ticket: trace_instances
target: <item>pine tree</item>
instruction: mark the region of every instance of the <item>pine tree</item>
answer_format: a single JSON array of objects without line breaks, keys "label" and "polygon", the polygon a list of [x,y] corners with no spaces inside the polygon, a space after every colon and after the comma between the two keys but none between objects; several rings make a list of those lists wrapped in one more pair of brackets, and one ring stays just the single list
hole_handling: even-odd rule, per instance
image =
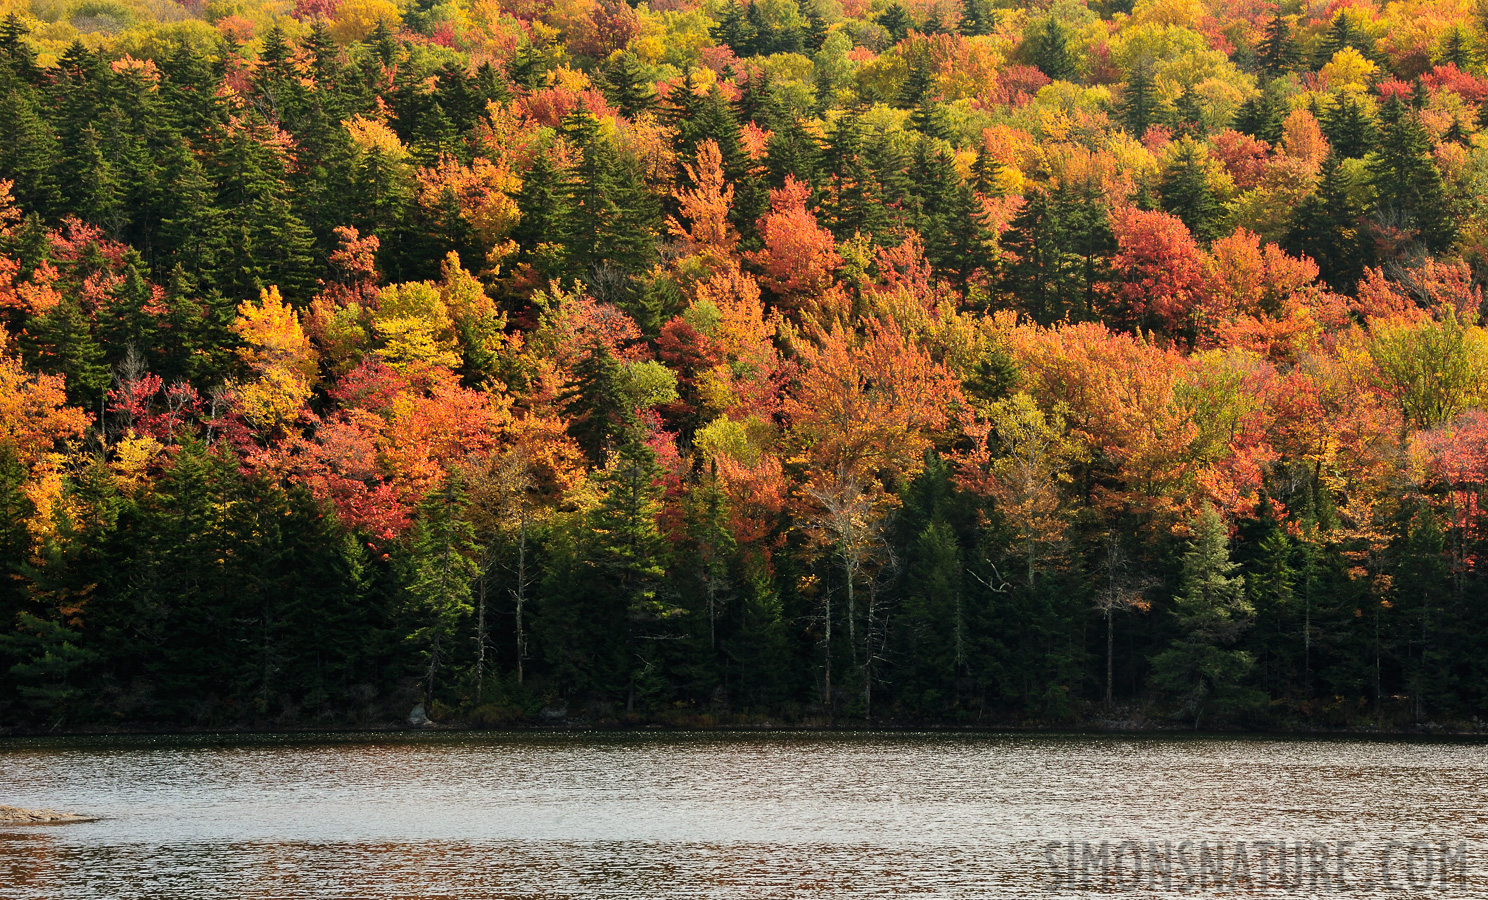
[{"label": "pine tree", "polygon": [[1332,151],[1340,159],[1362,158],[1374,148],[1377,139],[1375,126],[1359,99],[1345,92],[1337,96],[1333,105],[1326,110],[1320,120],[1320,125]]},{"label": "pine tree", "polygon": [[959,26],[960,33],[967,36],[978,36],[991,34],[995,28],[996,23],[995,12],[988,0],[962,0],[962,11]]},{"label": "pine tree", "polygon": [[408,639],[417,646],[424,661],[421,676],[425,709],[433,703],[438,675],[452,663],[457,632],[463,621],[473,611],[472,586],[478,571],[473,526],[462,515],[465,499],[463,486],[457,476],[448,475],[443,486],[433,491],[419,506],[419,518],[412,535],[407,566],[407,607],[410,618],[417,623]]},{"label": "pine tree", "polygon": [[821,149],[814,138],[796,117],[789,115],[771,137],[767,146],[767,162],[770,185],[777,188],[783,185],[787,175],[794,175],[799,182],[815,187],[820,181],[820,165]]},{"label": "pine tree", "polygon": [[1237,111],[1234,126],[1236,130],[1276,145],[1282,136],[1285,105],[1279,93],[1278,86],[1274,81],[1267,84],[1255,95],[1245,101]]},{"label": "pine tree", "polygon": [[1034,39],[1031,51],[1031,62],[1050,79],[1056,81],[1075,81],[1079,78],[1077,62],[1070,48],[1070,34],[1058,17],[1050,16]]},{"label": "pine tree", "polygon": [[1273,17],[1267,25],[1263,39],[1257,46],[1256,51],[1261,70],[1268,78],[1276,78],[1297,68],[1300,62],[1300,53],[1292,34],[1292,26],[1278,9]]},{"label": "pine tree", "polygon": [[891,42],[896,43],[905,39],[912,25],[909,15],[899,3],[893,2],[879,15],[878,23],[888,35]]},{"label": "pine tree", "polygon": [[1158,111],[1154,81],[1150,64],[1143,62],[1137,65],[1124,88],[1119,112],[1123,121],[1132,135],[1140,139],[1154,122]]},{"label": "pine tree", "polygon": [[609,268],[627,275],[643,270],[655,252],[655,230],[660,214],[654,199],[647,191],[633,162],[620,156],[600,130],[598,120],[581,108],[565,118],[563,126],[564,135],[579,153],[579,159],[563,179],[563,218],[559,229],[565,244],[565,261],[570,271],[592,280]]},{"label": "pine tree", "polygon": [[63,210],[58,178],[61,151],[56,133],[39,113],[33,91],[14,87],[0,98],[0,172],[13,181],[13,195],[21,207],[49,218],[59,215]]},{"label": "pine tree", "polygon": [[1441,252],[1451,245],[1457,235],[1444,182],[1434,160],[1430,138],[1416,113],[1405,108],[1398,98],[1391,98],[1382,111],[1383,128],[1377,153],[1370,159],[1369,176],[1377,194],[1373,214],[1378,221],[1411,234],[1430,252]]},{"label": "pine tree", "polygon": [[1194,536],[1182,558],[1182,585],[1174,601],[1173,618],[1183,634],[1152,661],[1154,682],[1184,701],[1184,710],[1192,714],[1197,729],[1210,709],[1222,714],[1240,712],[1258,703],[1258,693],[1243,686],[1255,662],[1247,651],[1228,649],[1250,625],[1256,612],[1246,597],[1244,577],[1236,573],[1238,565],[1230,560],[1226,525],[1212,507],[1205,507],[1193,525]]},{"label": "pine tree", "polygon": [[1338,158],[1332,154],[1323,162],[1320,180],[1315,190],[1301,201],[1293,210],[1291,227],[1284,242],[1285,248],[1291,253],[1313,259],[1318,264],[1320,277],[1337,292],[1351,292],[1368,262],[1370,245],[1367,232],[1362,226],[1361,212],[1352,199],[1353,192],[1346,172],[1340,167]]},{"label": "pine tree", "polygon": [[656,104],[656,95],[652,81],[634,54],[627,52],[619,55],[610,63],[605,73],[605,95],[614,106],[627,116],[633,118],[652,109]]},{"label": "pine tree", "polygon": [[1207,243],[1219,235],[1222,210],[1211,188],[1203,150],[1191,140],[1184,140],[1173,160],[1163,174],[1160,188],[1162,208],[1182,220],[1197,240]]}]

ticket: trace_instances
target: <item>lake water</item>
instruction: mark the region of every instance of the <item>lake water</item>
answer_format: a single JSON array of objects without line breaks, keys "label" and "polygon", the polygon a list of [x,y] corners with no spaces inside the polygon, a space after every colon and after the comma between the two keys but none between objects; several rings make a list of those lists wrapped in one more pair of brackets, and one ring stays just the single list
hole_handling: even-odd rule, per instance
[{"label": "lake water", "polygon": [[277,738],[132,738],[0,741],[0,804],[57,808],[102,817],[96,823],[0,829],[0,898],[183,897],[696,898],[1181,896],[1375,896],[1386,886],[1398,896],[1488,897],[1488,744],[1459,742],[889,734],[599,734],[298,736]]}]

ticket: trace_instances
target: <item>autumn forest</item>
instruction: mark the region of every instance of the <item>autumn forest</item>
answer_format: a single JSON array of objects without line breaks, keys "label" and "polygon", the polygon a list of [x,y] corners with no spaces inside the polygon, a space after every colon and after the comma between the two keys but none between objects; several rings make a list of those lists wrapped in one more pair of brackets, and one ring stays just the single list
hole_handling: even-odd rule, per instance
[{"label": "autumn forest", "polygon": [[416,703],[441,724],[1064,726],[1303,729],[1481,728],[1488,713],[1488,335],[1481,323],[1488,251],[1488,4],[1466,0],[668,0],[3,0],[0,69],[0,728],[337,728],[401,722]]}]

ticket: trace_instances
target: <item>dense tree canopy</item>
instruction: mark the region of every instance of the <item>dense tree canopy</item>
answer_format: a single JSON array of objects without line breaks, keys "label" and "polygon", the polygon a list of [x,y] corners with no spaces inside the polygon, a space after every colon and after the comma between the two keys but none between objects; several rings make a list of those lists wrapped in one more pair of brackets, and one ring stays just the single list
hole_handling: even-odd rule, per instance
[{"label": "dense tree canopy", "polygon": [[827,0],[495,0],[14,3],[0,28],[0,723],[278,725],[387,722],[422,701],[436,719],[495,724],[538,720],[544,706],[594,721],[1060,723],[1103,717],[1202,725],[1479,724],[1488,711],[1488,512],[1488,333],[1480,323],[1488,264],[1488,39],[1479,10],[1453,0],[1348,5]]}]

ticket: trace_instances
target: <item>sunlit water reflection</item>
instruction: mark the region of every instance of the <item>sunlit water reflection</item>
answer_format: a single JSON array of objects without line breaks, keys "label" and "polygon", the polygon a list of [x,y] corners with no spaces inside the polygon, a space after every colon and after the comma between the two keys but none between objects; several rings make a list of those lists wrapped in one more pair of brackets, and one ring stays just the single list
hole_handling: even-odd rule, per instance
[{"label": "sunlit water reflection", "polygon": [[[102,817],[98,822],[58,827],[0,828],[0,898],[336,897],[558,898],[563,897],[777,897],[1258,896],[1375,896],[1384,853],[1397,896],[1488,897],[1488,747],[1477,743],[888,734],[442,735],[265,738],[229,741],[205,738],[0,741],[0,804],[64,809]],[[1306,842],[1323,853],[1322,868],[1268,881],[1234,867],[1234,850],[1242,842]],[[1185,869],[1161,848],[1186,841],[1227,849],[1232,861],[1209,873]],[[1101,842],[1131,851],[1127,867],[1100,862]],[[1340,846],[1357,865],[1336,874]],[[1152,859],[1166,859],[1167,883],[1154,874]]]}]

